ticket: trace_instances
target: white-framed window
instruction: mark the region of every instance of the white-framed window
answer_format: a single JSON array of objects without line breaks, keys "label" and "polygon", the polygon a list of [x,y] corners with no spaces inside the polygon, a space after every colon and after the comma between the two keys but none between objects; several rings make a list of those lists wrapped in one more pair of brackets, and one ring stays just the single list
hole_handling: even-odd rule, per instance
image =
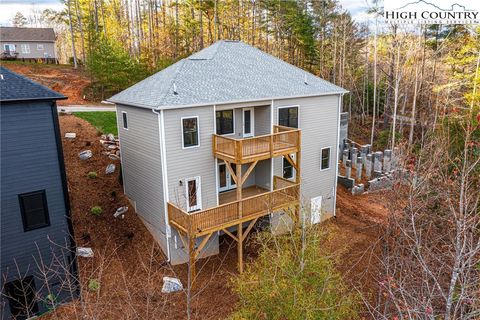
[{"label": "white-framed window", "polygon": [[30,49],[30,48],[29,44],[21,44],[21,52],[25,54],[27,54],[31,52]]},{"label": "white-framed window", "polygon": [[299,107],[297,106],[286,106],[284,107],[279,107],[278,110],[278,125],[283,126],[297,128],[299,127]]},{"label": "white-framed window", "polygon": [[14,44],[4,44],[4,51],[11,52],[15,52],[16,50],[16,45]]},{"label": "white-framed window", "polygon": [[201,179],[200,175],[195,177],[185,179],[185,185],[186,191],[185,189],[186,198],[187,212],[191,212],[198,211],[202,209],[201,188]]},{"label": "white-framed window", "polygon": [[127,112],[123,111],[122,112],[122,117],[123,129],[128,130],[128,119]]},{"label": "white-framed window", "polygon": [[227,110],[217,110],[216,113],[216,133],[219,135],[223,135],[234,134],[235,132],[235,113],[234,109],[231,109]]},{"label": "white-framed window", "polygon": [[182,137],[182,146],[184,149],[188,148],[197,147],[200,145],[199,138],[199,116],[192,116],[188,117],[181,117]]},{"label": "white-framed window", "polygon": [[39,51],[43,51],[44,49],[44,45],[42,44],[37,44],[37,50]]},{"label": "white-framed window", "polygon": [[330,161],[331,147],[321,148],[321,170],[325,170],[330,168]]}]

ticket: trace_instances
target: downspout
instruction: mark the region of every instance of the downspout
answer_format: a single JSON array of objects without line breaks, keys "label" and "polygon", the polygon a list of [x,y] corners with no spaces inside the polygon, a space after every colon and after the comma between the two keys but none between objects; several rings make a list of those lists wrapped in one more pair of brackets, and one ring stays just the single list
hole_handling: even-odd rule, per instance
[{"label": "downspout", "polygon": [[166,154],[164,124],[164,111],[162,110],[152,109],[152,112],[157,115],[158,121],[159,138],[162,174],[163,191],[164,211],[165,227],[167,250],[167,261],[170,262],[171,258],[170,250],[170,246],[171,228],[168,222],[168,205],[167,207],[168,199],[168,186],[167,169]]},{"label": "downspout", "polygon": [[342,103],[344,93],[340,94],[338,100],[339,100],[338,104],[337,115],[338,119],[337,120],[337,129],[336,150],[335,163],[336,167],[335,169],[334,198],[334,204],[333,213],[335,218],[336,218],[337,190],[338,179],[339,159],[339,152],[340,124],[341,113]]}]

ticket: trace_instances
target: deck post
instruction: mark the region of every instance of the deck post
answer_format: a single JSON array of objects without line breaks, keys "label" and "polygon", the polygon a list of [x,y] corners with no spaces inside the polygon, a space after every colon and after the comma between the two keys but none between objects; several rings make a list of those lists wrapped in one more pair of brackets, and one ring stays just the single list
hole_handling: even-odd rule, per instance
[{"label": "deck post", "polygon": [[[237,239],[238,239],[237,243],[238,265],[239,273],[243,273],[243,232],[242,223],[240,222],[237,227]],[[243,185],[242,170],[242,164],[237,164],[236,168],[237,184],[237,188],[236,193],[237,197],[237,201],[242,199],[242,189]],[[239,218],[241,219],[243,215],[243,206],[241,201],[239,201],[238,206],[238,210]]]},{"label": "deck post", "polygon": [[298,185],[299,183],[297,194],[298,202],[298,206],[296,206],[297,209],[298,221],[301,221],[301,208],[300,199],[301,191],[300,193],[301,173],[301,131],[297,131],[297,143],[296,162],[297,168],[296,172],[296,176],[295,180]]},{"label": "deck post", "polygon": [[193,286],[196,275],[195,264],[195,258],[196,260],[195,253],[195,238],[191,236],[191,234],[188,235],[189,249],[189,265],[188,269],[189,275],[190,288],[194,287]]}]

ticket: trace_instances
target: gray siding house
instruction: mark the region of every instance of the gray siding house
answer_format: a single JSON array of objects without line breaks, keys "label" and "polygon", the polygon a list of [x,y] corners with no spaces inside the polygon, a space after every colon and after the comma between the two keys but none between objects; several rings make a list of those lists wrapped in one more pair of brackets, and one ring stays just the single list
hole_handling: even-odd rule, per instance
[{"label": "gray siding house", "polygon": [[110,98],[117,108],[124,189],[139,215],[158,241],[172,265],[219,253],[219,235],[229,235],[238,242],[239,267],[242,271],[242,242],[257,222],[268,220],[274,232],[283,232],[300,211],[309,216],[311,223],[319,223],[323,214],[335,215],[335,202],[339,136],[339,126],[343,89],[246,44],[238,41],[220,41],[182,60]]},{"label": "gray siding house", "polygon": [[53,28],[34,28],[12,27],[0,27],[0,43],[2,55],[2,58],[12,58],[29,60],[42,59],[47,59],[50,61],[57,61],[55,46],[56,37]]},{"label": "gray siding house", "polygon": [[0,66],[0,87],[1,179],[1,290],[0,307],[3,319],[14,318],[21,319],[45,312],[57,304],[70,300],[77,295],[75,248],[72,226],[70,222],[70,210],[56,105],[56,101],[65,97],[22,76],[18,75]]}]

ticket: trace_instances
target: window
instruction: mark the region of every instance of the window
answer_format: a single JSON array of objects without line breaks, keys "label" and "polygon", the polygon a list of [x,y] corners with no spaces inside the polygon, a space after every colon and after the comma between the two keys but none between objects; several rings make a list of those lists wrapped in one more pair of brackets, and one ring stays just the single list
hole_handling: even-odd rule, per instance
[{"label": "window", "polygon": [[279,108],[278,111],[279,112],[278,117],[278,124],[282,126],[297,128],[298,128],[298,107],[288,107],[284,108]]},{"label": "window", "polygon": [[321,151],[321,170],[324,170],[330,168],[330,147],[326,148],[322,148]]},{"label": "window", "polygon": [[21,48],[22,53],[26,53],[26,54],[30,53],[30,48],[29,44],[23,44],[22,43]]},{"label": "window", "polygon": [[4,51],[11,52],[15,52],[16,48],[17,47],[13,44],[4,44]]},{"label": "window", "polygon": [[37,44],[37,50],[41,51],[44,50],[44,45],[42,44]]},{"label": "window", "polygon": [[123,128],[127,130],[128,130],[128,124],[127,113],[123,111],[122,112]]},{"label": "window", "polygon": [[199,145],[199,138],[198,121],[198,117],[191,117],[187,118],[182,118],[182,131],[183,147],[185,148],[194,147]]},{"label": "window", "polygon": [[39,311],[38,306],[35,300],[36,289],[33,276],[28,276],[22,279],[12,281],[5,284],[5,291],[6,297],[9,301],[10,310],[12,315],[14,319],[21,318],[30,318],[35,315]]},{"label": "window", "polygon": [[46,197],[45,190],[22,194],[19,195],[20,206],[24,228],[24,231],[28,231],[48,226],[50,225],[47,203]]},{"label": "window", "polygon": [[287,159],[286,157],[283,157],[283,178],[288,179],[292,179],[294,176],[294,169],[292,165]]},{"label": "window", "polygon": [[232,110],[223,110],[221,111],[216,111],[216,133],[220,135],[229,134],[233,134],[234,132],[234,111]]},{"label": "window", "polygon": [[187,205],[187,211],[190,212],[201,210],[201,200],[200,177],[196,177],[195,178],[191,178],[185,179],[186,181]]}]

